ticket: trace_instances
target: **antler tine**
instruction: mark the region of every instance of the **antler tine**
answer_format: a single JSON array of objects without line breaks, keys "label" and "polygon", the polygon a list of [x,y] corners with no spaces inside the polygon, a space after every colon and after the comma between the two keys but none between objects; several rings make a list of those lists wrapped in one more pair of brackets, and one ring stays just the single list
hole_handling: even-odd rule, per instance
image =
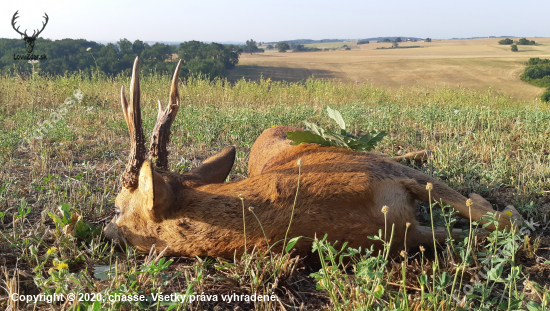
[{"label": "antler tine", "polygon": [[17,29],[15,26],[17,17],[18,18],[20,17],[16,15],[19,13],[17,12],[19,11],[16,11],[13,16],[12,19],[12,26],[14,30],[18,33],[23,36],[26,36],[26,30],[25,33],[21,33],[19,30],[20,25],[19,27],[18,25]]},{"label": "antler tine", "polygon": [[35,31],[33,31],[33,36],[31,37],[37,37],[45,28],[49,20],[49,18],[47,14],[46,12],[44,18],[45,18],[45,22],[41,22],[43,23],[43,26],[41,30],[39,30],[35,35]]},{"label": "antler tine", "polygon": [[163,110],[161,102],[158,102],[159,107],[157,121],[152,133],[150,150],[151,158],[157,167],[163,169],[168,170],[168,155],[167,146],[169,142],[171,133],[170,128],[177,114],[179,108],[180,100],[178,87],[179,75],[181,64],[181,59],[178,63],[174,73],[171,85],[170,99],[167,107]]},{"label": "antler tine", "polygon": [[127,165],[124,173],[121,178],[121,182],[124,187],[128,189],[133,189],[137,188],[139,176],[139,171],[143,162],[146,157],[145,139],[143,133],[140,106],[140,90],[139,67],[139,59],[136,57],[133,68],[130,89],[130,105],[128,102],[124,94],[124,85],[121,90],[121,103],[126,121],[129,131],[131,144],[131,148]]}]

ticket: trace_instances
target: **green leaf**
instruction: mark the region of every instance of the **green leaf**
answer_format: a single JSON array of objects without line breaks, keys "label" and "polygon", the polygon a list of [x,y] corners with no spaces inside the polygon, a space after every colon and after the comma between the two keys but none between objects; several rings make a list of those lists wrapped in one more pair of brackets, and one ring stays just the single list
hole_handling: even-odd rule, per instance
[{"label": "green leaf", "polygon": [[529,311],[542,311],[543,309],[540,305],[532,301],[531,301],[527,303],[526,306]]},{"label": "green leaf", "polygon": [[451,279],[449,275],[445,272],[443,272],[440,276],[440,285],[444,288],[450,283]]},{"label": "green leaf", "polygon": [[318,135],[310,132],[308,131],[295,131],[293,132],[287,132],[287,139],[292,140],[291,145],[298,145],[302,143],[313,143],[325,146],[335,146],[334,142],[329,141]]},{"label": "green leaf", "polygon": [[345,130],[346,126],[344,121],[340,113],[336,110],[334,110],[327,106],[327,110],[328,116],[336,122],[340,128],[340,129]]},{"label": "green leaf", "polygon": [[302,236],[300,236],[290,239],[286,247],[285,251],[288,253],[295,245]]},{"label": "green leaf", "polygon": [[384,287],[380,284],[378,284],[375,288],[373,293],[376,298],[380,299],[384,293]]}]

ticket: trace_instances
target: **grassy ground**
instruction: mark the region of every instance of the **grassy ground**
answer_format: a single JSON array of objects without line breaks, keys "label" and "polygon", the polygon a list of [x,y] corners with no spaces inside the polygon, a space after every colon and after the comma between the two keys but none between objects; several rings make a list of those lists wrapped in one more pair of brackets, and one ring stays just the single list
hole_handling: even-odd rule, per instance
[{"label": "grassy ground", "polygon": [[[326,105],[339,109],[354,135],[374,128],[389,132],[376,151],[391,155],[424,149],[434,150],[435,158],[421,170],[440,179],[463,194],[478,192],[498,208],[513,203],[534,226],[514,234],[499,231],[486,238],[453,241],[434,253],[431,248],[411,250],[402,257],[392,258],[385,253],[369,255],[368,251],[343,250],[353,259],[339,262],[340,243],[333,247],[328,241],[317,240],[311,258],[318,264],[308,265],[291,253],[273,254],[260,250],[239,258],[170,258],[165,261],[155,253],[141,254],[130,248],[120,250],[92,233],[95,228],[101,229],[113,216],[114,199],[121,188],[118,179],[124,167],[129,149],[127,129],[120,110],[119,91],[122,84],[129,86],[129,78],[96,77],[87,81],[78,76],[21,78],[11,73],[0,77],[0,284],[0,306],[24,309],[56,310],[61,309],[100,310],[169,309],[150,300],[153,294],[198,294],[173,307],[179,310],[292,310],[296,309],[319,310],[459,310],[463,308],[480,310],[521,309],[546,310],[549,302],[550,232],[548,228],[550,179],[549,109],[537,102],[524,102],[501,96],[490,90],[483,92],[461,88],[383,90],[364,83],[344,84],[321,80],[309,80],[303,83],[257,82],[237,81],[232,87],[219,81],[190,80],[181,92],[182,104],[173,127],[170,161],[172,169],[181,172],[192,169],[213,152],[229,145],[237,146],[237,157],[229,180],[246,179],[248,154],[255,139],[264,129],[277,125],[303,126],[303,121],[315,122],[324,127],[331,127],[325,112]],[[79,302],[19,304],[7,298],[12,293],[26,294],[77,293],[146,295],[149,302],[94,302],[84,295]],[[146,137],[150,135],[156,116],[156,99],[167,99],[170,77],[142,77],[142,115]],[[223,295],[275,295],[275,301],[222,301]],[[453,218],[445,217],[439,206],[433,206],[436,225],[452,225]],[[429,205],[419,208],[418,217],[423,223],[430,223]],[[458,221],[455,225],[469,230],[469,223]],[[44,136],[28,140],[42,128]],[[68,96],[75,104],[62,105]]]},{"label": "grassy ground", "polygon": [[[371,83],[375,86],[398,90],[402,87],[428,88],[432,89],[444,86],[453,87],[465,87],[483,91],[489,88],[498,93],[509,95],[519,99],[533,100],[541,95],[544,90],[521,81],[519,78],[525,67],[524,63],[531,57],[547,58],[550,53],[550,38],[531,38],[542,45],[532,46],[519,46],[519,52],[510,52],[510,45],[498,45],[499,39],[443,40],[429,42],[402,42],[400,46],[420,46],[424,48],[375,50],[379,47],[391,47],[391,43],[372,43],[356,46],[361,49],[316,52],[282,53],[275,51],[251,55],[247,54],[242,56],[238,67],[229,73],[229,79],[233,81],[243,77],[256,80],[261,76],[274,80],[300,81],[309,78],[312,74],[317,78],[337,78],[347,82]],[[330,44],[342,45],[350,43],[339,42]]]}]

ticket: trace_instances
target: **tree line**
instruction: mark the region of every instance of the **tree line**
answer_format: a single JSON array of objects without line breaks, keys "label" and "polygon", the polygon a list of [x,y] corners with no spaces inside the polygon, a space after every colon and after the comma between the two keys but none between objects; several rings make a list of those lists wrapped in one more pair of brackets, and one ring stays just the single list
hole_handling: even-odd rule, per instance
[{"label": "tree line", "polygon": [[526,64],[527,66],[521,76],[521,80],[536,86],[541,87],[547,88],[545,92],[542,94],[541,99],[542,101],[546,102],[550,101],[550,59],[543,59],[536,57],[538,58],[530,58]]},{"label": "tree line", "polygon": [[[45,54],[47,58],[34,65],[40,72],[53,75],[60,75],[70,72],[81,72],[85,74],[91,74],[98,71],[111,75],[130,72],[136,55],[140,57],[143,74],[156,73],[171,73],[174,69],[174,61],[181,58],[183,63],[181,73],[182,77],[199,74],[210,77],[210,79],[225,77],[225,70],[234,68],[238,63],[239,57],[243,51],[242,46],[213,43],[209,44],[197,41],[190,41],[179,44],[179,46],[161,43],[149,44],[139,40],[132,42],[126,39],[122,39],[115,43],[102,44],[82,39],[65,39],[52,41],[47,39],[37,38],[34,54]],[[24,41],[19,39],[0,39],[0,71],[15,70],[22,72],[29,72],[31,67],[26,61],[14,60],[14,55],[25,54],[25,48]]]}]

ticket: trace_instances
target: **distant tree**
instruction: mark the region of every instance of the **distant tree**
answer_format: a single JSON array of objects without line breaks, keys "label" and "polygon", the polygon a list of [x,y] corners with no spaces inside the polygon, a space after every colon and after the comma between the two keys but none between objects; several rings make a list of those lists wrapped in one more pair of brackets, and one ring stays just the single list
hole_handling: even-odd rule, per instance
[{"label": "distant tree", "polygon": [[133,53],[139,56],[140,54],[141,56],[142,51],[145,50],[145,45],[143,41],[139,40],[135,40],[133,44],[132,45],[132,49]]},{"label": "distant tree", "polygon": [[511,51],[513,52],[517,52],[518,50],[518,48],[516,44],[512,44],[514,45],[511,45]]},{"label": "distant tree", "polygon": [[301,44],[298,44],[293,47],[293,52],[300,52],[309,50],[305,47],[305,46]]},{"label": "distant tree", "polygon": [[246,45],[243,50],[244,50],[245,53],[251,53],[249,54],[260,52],[257,50],[259,50],[257,45],[255,41],[252,39],[246,41]]},{"label": "distant tree", "polygon": [[268,50],[270,50],[274,49],[273,45],[270,44],[266,46],[267,51]]},{"label": "distant tree", "polygon": [[530,58],[526,64],[526,65],[530,66],[535,65],[546,65],[550,64],[550,59],[541,59],[537,57],[535,58]]},{"label": "distant tree", "polygon": [[364,44],[368,44],[371,42],[368,40],[360,40],[356,43],[359,45]]},{"label": "distant tree", "polygon": [[402,42],[402,39],[399,37],[395,39],[395,42]]},{"label": "distant tree", "polygon": [[498,42],[500,45],[508,45],[513,44],[513,40],[508,38],[501,40]]},{"label": "distant tree", "polygon": [[290,50],[290,46],[285,42],[281,42],[276,45],[278,46],[276,46],[279,52],[286,52],[289,48]]},{"label": "distant tree", "polygon": [[347,46],[346,45],[345,50],[351,50],[351,48]]},{"label": "distant tree", "polygon": [[425,42],[432,42],[432,39],[431,38],[427,38],[426,37]]},{"label": "distant tree", "polygon": [[132,43],[128,40],[124,38],[125,39],[120,39],[117,44],[118,44],[120,52],[124,54],[129,54],[133,52],[132,49]]},{"label": "distant tree", "polygon": [[518,40],[517,45],[536,45],[535,41],[531,40],[532,41],[525,39],[527,38],[522,38]]},{"label": "distant tree", "polygon": [[398,47],[398,43],[395,41],[393,41],[392,44],[392,48],[397,48]]},{"label": "distant tree", "polygon": [[385,40],[384,38],[382,42],[390,42],[392,41],[388,38],[385,38]]}]

